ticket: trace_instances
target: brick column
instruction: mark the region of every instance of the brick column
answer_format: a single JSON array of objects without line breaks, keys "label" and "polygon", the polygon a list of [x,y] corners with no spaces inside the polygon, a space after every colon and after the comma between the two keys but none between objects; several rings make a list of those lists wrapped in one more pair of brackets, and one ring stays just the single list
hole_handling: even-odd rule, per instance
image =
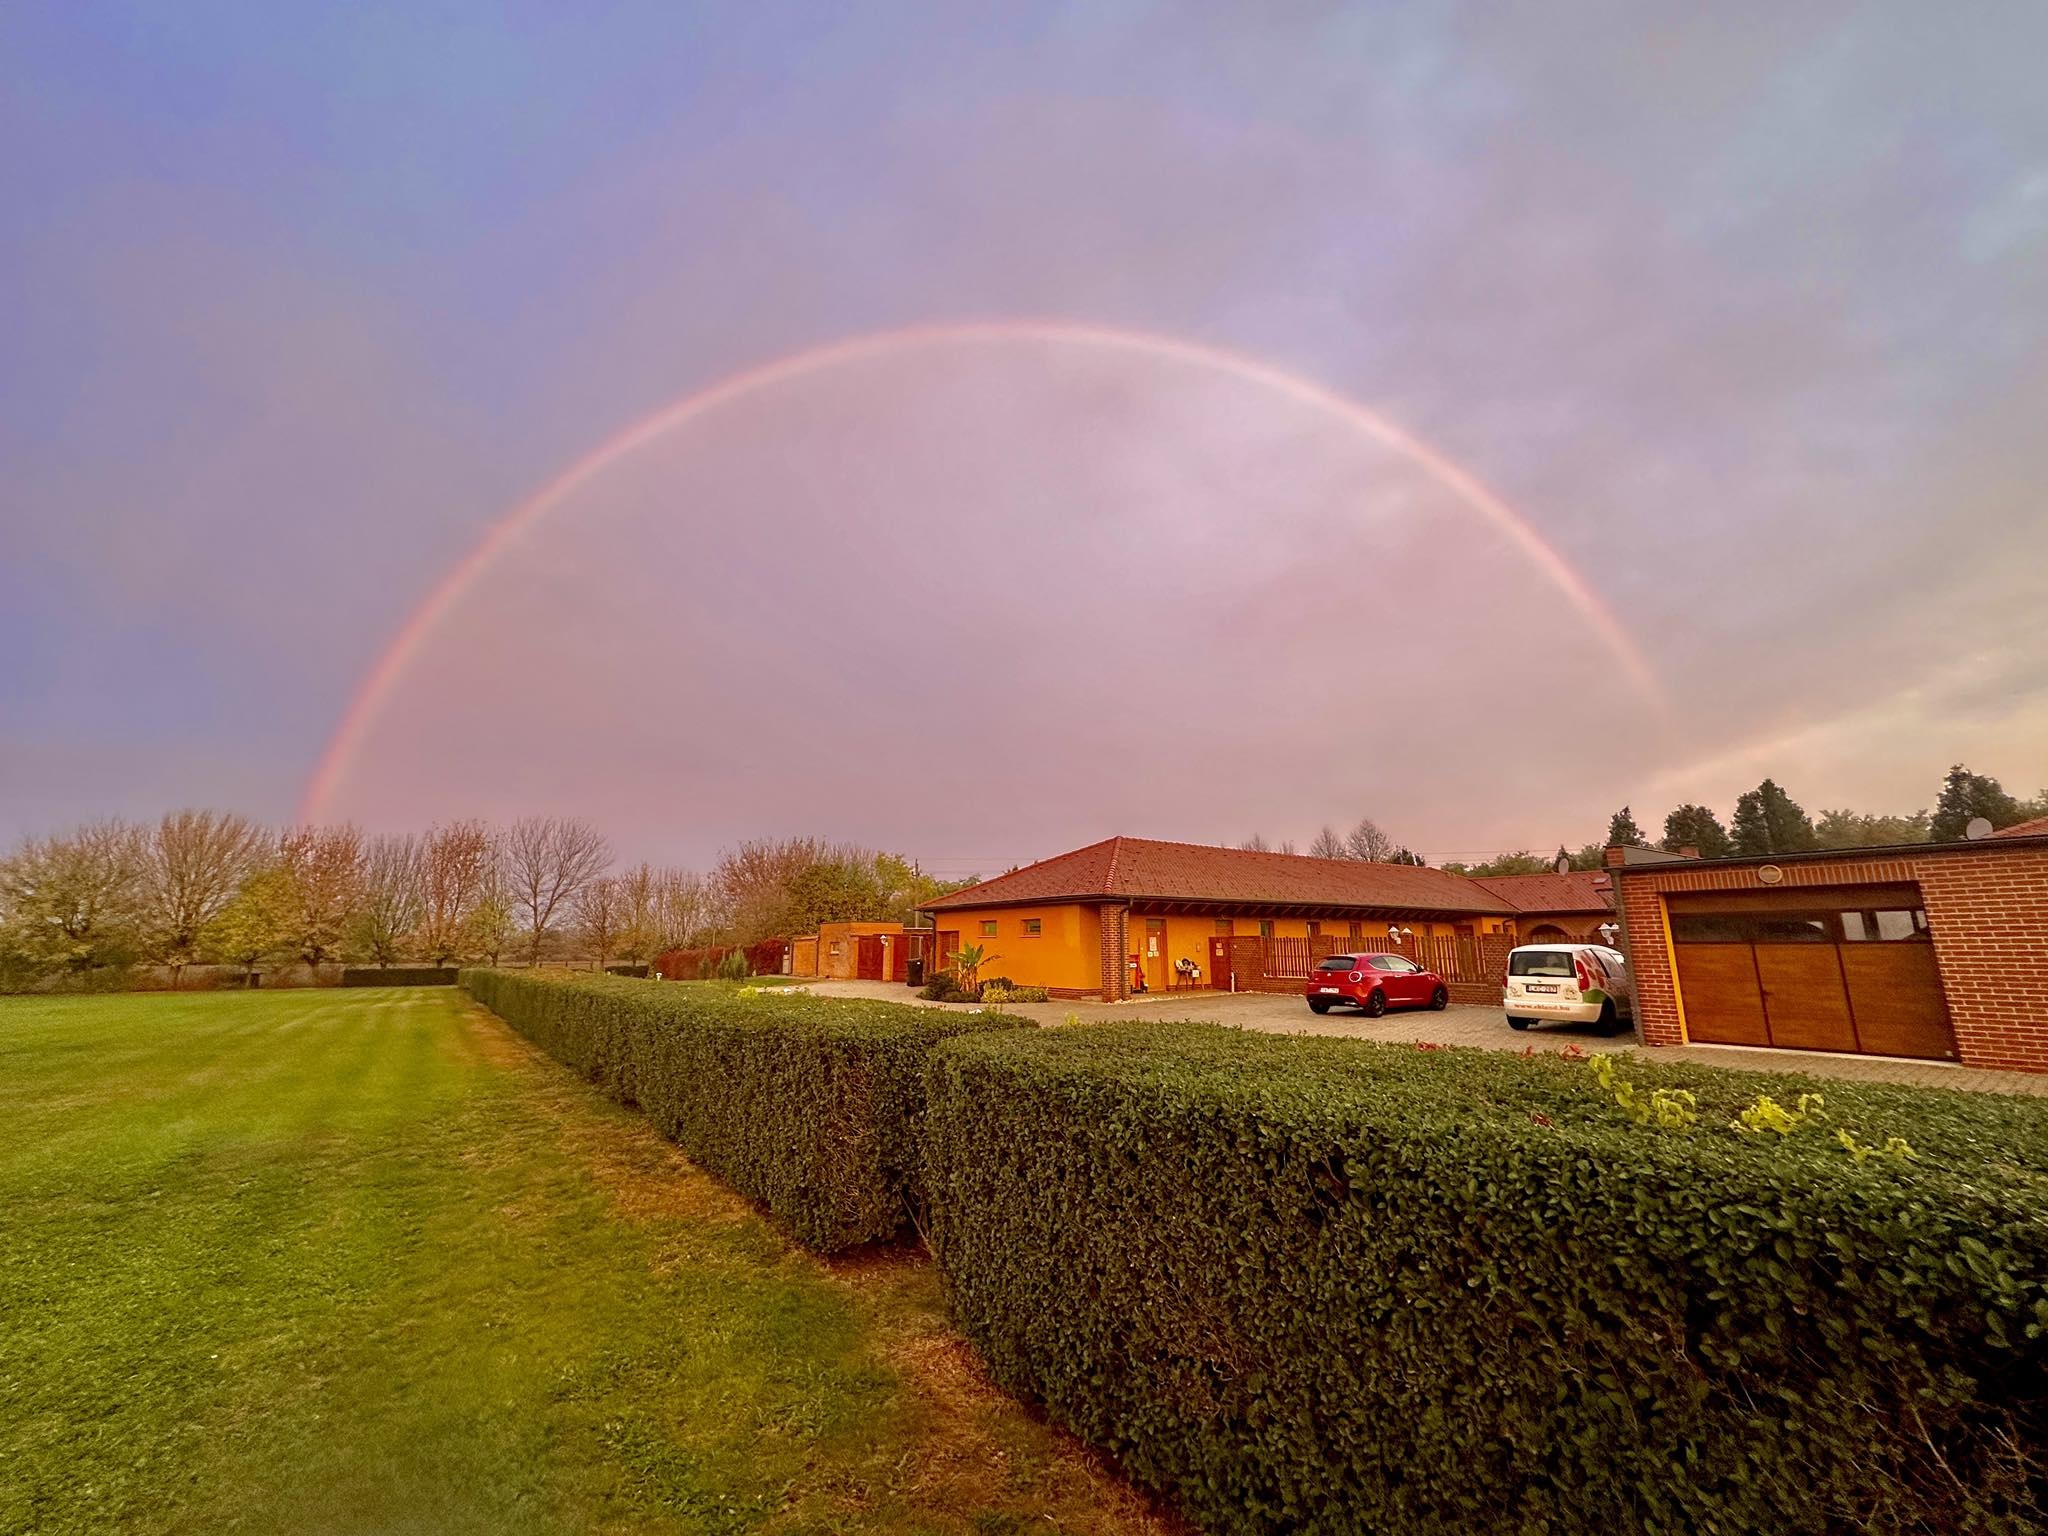
[{"label": "brick column", "polygon": [[1101,997],[1104,1002],[1123,1000],[1129,998],[1129,910],[1127,905],[1104,905],[1100,908],[1101,980]]}]

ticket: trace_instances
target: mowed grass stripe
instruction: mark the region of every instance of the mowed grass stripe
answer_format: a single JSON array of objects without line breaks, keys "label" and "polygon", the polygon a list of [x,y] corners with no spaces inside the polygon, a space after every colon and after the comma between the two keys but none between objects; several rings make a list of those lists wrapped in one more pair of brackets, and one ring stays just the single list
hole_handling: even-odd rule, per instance
[{"label": "mowed grass stripe", "polygon": [[982,1386],[953,1359],[929,1267],[905,1257],[834,1270],[806,1257],[649,1131],[446,990],[0,1001],[0,1111],[23,1130],[0,1144],[0,1531],[1010,1530],[1151,1528],[1142,1510],[1073,1448]]}]

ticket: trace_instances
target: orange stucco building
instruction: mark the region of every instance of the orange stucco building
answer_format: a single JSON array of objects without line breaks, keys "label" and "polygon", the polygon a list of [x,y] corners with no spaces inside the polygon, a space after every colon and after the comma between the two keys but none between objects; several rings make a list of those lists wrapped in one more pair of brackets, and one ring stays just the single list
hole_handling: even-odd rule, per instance
[{"label": "orange stucco building", "polygon": [[1115,836],[924,904],[937,927],[940,964],[963,944],[981,946],[989,955],[980,970],[1068,996],[1127,997],[1133,992],[1226,986],[1229,978],[1215,974],[1233,937],[1352,939],[1362,946],[1387,939],[1390,927],[1419,939],[1472,939],[1513,935],[1518,908],[1477,881],[1428,867],[1249,851]]}]

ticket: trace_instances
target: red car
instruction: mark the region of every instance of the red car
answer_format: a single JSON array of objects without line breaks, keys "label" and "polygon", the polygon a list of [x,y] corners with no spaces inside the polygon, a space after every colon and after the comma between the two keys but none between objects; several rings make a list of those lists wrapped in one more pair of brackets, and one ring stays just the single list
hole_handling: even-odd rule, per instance
[{"label": "red car", "polygon": [[1322,1015],[1337,1003],[1357,1006],[1370,1016],[1379,1016],[1391,1007],[1426,1007],[1439,1011],[1449,1004],[1448,988],[1436,973],[1399,954],[1366,953],[1332,955],[1323,960],[1307,980],[1306,997],[1310,1011]]}]

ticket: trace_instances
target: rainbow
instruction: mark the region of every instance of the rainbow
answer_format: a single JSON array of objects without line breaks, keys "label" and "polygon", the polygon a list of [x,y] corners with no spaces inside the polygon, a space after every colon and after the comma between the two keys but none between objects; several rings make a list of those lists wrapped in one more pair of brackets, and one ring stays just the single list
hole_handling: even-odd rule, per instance
[{"label": "rainbow", "polygon": [[1533,525],[1476,476],[1426,442],[1379,414],[1315,382],[1253,357],[1175,337],[1064,321],[1010,320],[923,325],[855,336],[781,357],[728,376],[659,409],[597,446],[504,515],[428,594],[369,670],[340,721],[301,799],[301,820],[320,821],[384,702],[442,620],[489,570],[499,554],[577,491],[638,450],[745,397],[849,364],[907,352],[1022,342],[1091,348],[1217,372],[1254,384],[1338,421],[1404,456],[1501,534],[1554,587],[1609,652],[1622,673],[1661,719],[1669,713],[1663,692],[1640,650],[1599,595]]}]

